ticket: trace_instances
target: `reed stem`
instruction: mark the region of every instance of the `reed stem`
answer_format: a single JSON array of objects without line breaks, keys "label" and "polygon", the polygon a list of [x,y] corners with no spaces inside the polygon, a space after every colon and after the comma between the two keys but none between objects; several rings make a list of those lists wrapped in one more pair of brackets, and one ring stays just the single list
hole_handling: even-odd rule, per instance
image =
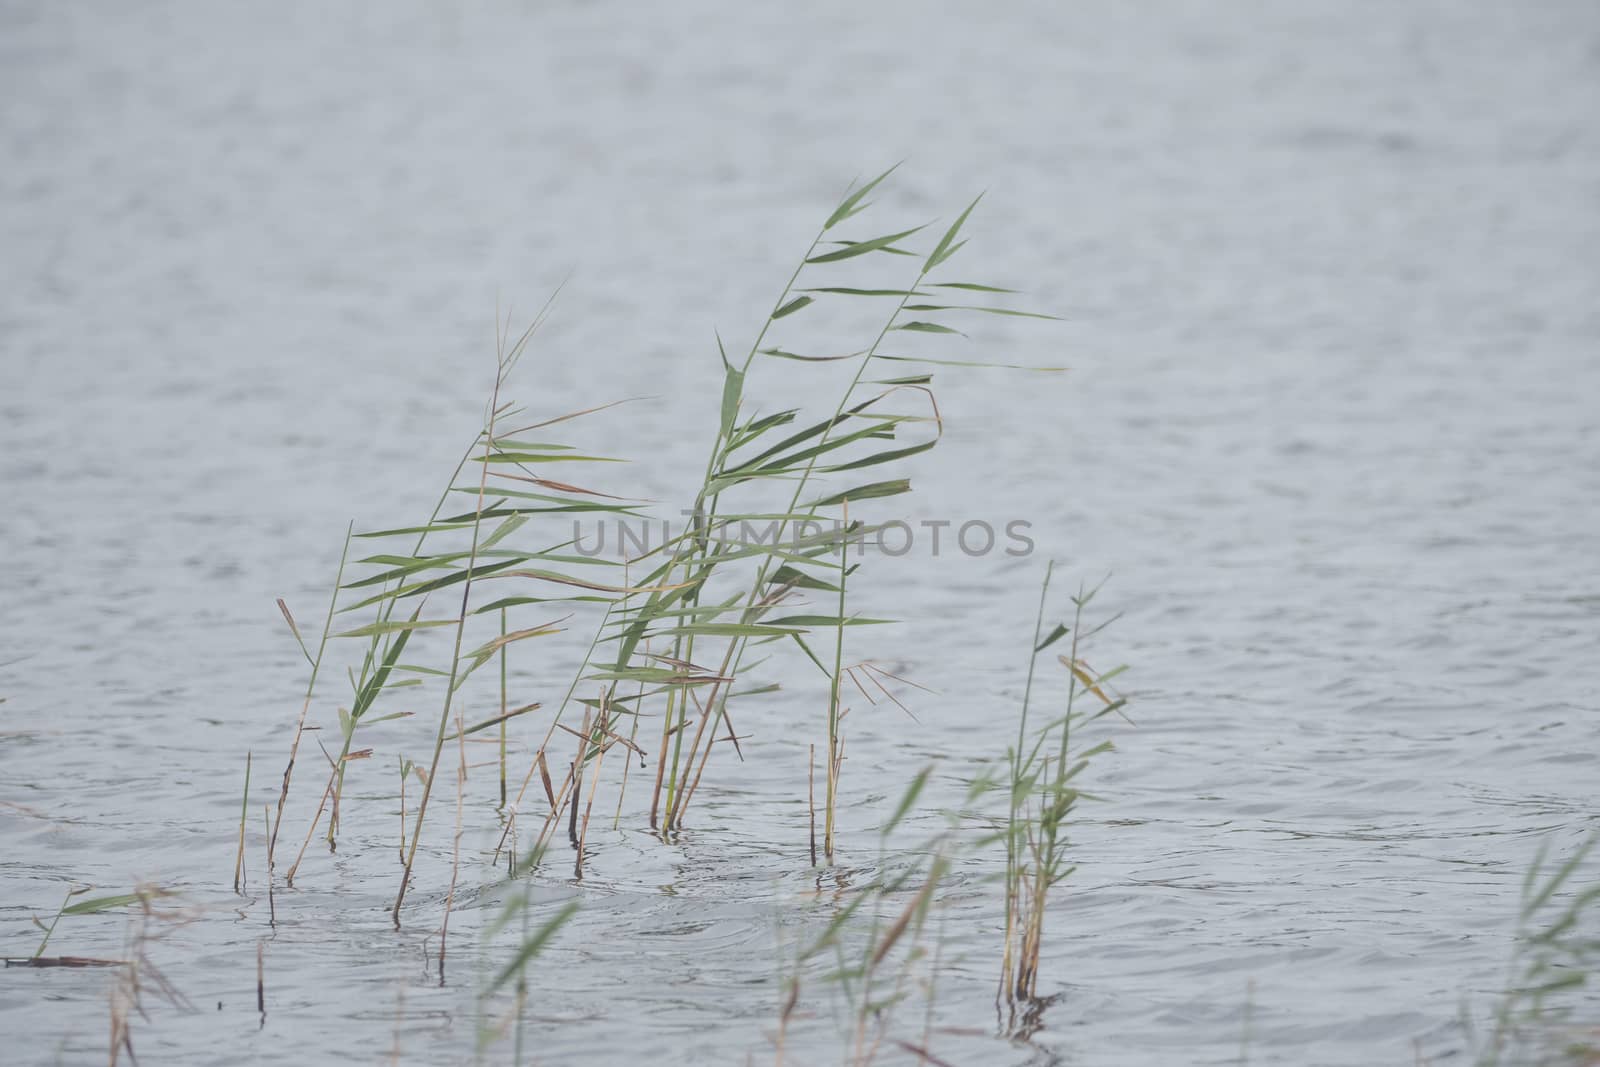
[{"label": "reed stem", "polygon": [[246,822],[248,813],[251,767],[253,760],[253,751],[247,751],[247,763],[242,800],[233,888],[236,893],[240,892],[244,868]]}]

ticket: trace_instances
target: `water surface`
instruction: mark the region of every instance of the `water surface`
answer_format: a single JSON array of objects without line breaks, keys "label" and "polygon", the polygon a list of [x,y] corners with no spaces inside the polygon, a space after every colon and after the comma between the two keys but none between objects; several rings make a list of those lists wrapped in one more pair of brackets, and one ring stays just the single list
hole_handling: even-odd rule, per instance
[{"label": "water surface", "polygon": [[[1009,738],[1037,582],[1047,555],[1068,583],[1115,573],[1100,602],[1124,613],[1100,655],[1131,662],[1136,727],[1118,726],[1075,841],[1081,866],[1051,914],[1044,983],[1059,998],[1028,1045],[993,1036],[993,864],[965,861],[949,889],[935,1051],[955,1063],[1226,1063],[1358,1064],[1445,1057],[1466,1047],[1459,1010],[1501,988],[1521,878],[1541,839],[1564,849],[1596,822],[1600,523],[1600,259],[1600,18],[1588,4],[925,5],[663,6],[601,2],[439,6],[9,5],[0,17],[0,694],[0,939],[23,955],[69,884],[161,883],[210,909],[154,951],[198,1013],[159,1008],[134,1033],[149,1063],[372,1061],[397,1042],[407,1063],[471,1059],[477,982],[506,955],[477,936],[497,903],[481,853],[494,839],[488,771],[475,773],[464,890],[444,986],[423,950],[448,878],[448,820],[431,824],[408,926],[394,933],[394,753],[422,754],[427,715],[372,733],[380,757],[352,775],[340,851],[311,850],[296,887],[265,900],[228,894],[245,751],[255,751],[258,803],[282,765],[305,677],[272,600],[315,620],[347,520],[372,528],[423,514],[477,419],[490,378],[496,309],[523,321],[571,275],[517,386],[520,401],[550,415],[634,394],[655,397],[596,427],[639,495],[683,501],[701,470],[721,381],[711,331],[743,345],[848,178],[908,158],[881,219],[947,217],[986,187],[966,259],[975,276],[1019,285],[1064,324],[984,323],[965,355],[1073,367],[1059,379],[941,371],[946,442],[916,463],[909,517],[1032,521],[1034,557],[911,554],[862,572],[861,608],[905,620],[861,647],[939,692],[914,695],[919,726],[885,706],[852,715],[840,864],[819,876],[805,861],[804,762],[825,701],[802,663],[776,668],[787,688],[745,719],[749,763],[721,762],[675,844],[649,837],[632,792],[618,828],[593,831],[583,913],[542,960],[528,1039],[540,1062],[741,1062],[768,1058],[780,959],[881,863],[874,829],[916,766],[939,759],[932,808]],[[106,1040],[104,972],[8,970],[0,980],[0,1021],[17,1062],[98,1062]],[[123,918],[65,921],[51,944],[64,953],[116,954]],[[539,700],[570,677],[575,648],[518,664],[518,683]],[[826,998],[813,998],[793,1062],[836,1060]],[[579,891],[555,868],[537,880],[541,915]],[[299,838],[316,788],[313,752],[284,833]],[[255,952],[265,939],[268,1020],[255,1012]]]}]

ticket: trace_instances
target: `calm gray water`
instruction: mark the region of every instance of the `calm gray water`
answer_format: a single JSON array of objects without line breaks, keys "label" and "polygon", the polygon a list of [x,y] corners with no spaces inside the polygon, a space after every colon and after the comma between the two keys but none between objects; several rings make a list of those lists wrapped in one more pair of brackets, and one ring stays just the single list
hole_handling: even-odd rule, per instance
[{"label": "calm gray water", "polygon": [[[1115,725],[1074,843],[1080,867],[1052,910],[1043,985],[1060,996],[1029,1045],[995,1036],[992,862],[965,860],[948,892],[934,1050],[952,1063],[1230,1063],[1342,1064],[1463,1060],[1462,1003],[1480,1010],[1503,984],[1521,877],[1542,840],[1563,851],[1598,823],[1600,639],[1600,11],[1588,3],[665,5],[531,2],[494,5],[3,5],[0,9],[0,807],[0,942],[25,956],[68,884],[170,886],[207,911],[151,952],[198,1013],[157,1005],[134,1033],[142,1063],[376,1061],[398,1040],[403,1063],[471,1060],[477,983],[510,949],[483,941],[495,820],[488,770],[471,778],[464,889],[445,986],[424,960],[448,873],[448,809],[429,828],[407,928],[392,931],[395,753],[424,754],[429,716],[372,728],[378,759],[354,766],[339,853],[314,850],[268,926],[258,809],[283,763],[305,673],[272,600],[314,626],[347,520],[369,528],[419,517],[475,426],[491,374],[496,307],[522,322],[571,275],[514,391],[541,414],[652,395],[588,431],[636,462],[609,484],[683,501],[702,467],[721,380],[711,331],[743,345],[848,179],[906,158],[878,219],[947,218],[984,188],[965,259],[973,277],[1016,284],[1065,323],[984,322],[950,357],[1071,365],[1059,378],[941,370],[946,442],[913,462],[909,517],[1032,521],[1039,552],[1027,559],[918,551],[863,571],[860,608],[904,619],[859,647],[939,692],[852,715],[840,868],[818,876],[804,860],[804,759],[824,703],[803,663],[776,668],[789,687],[741,717],[750,762],[717,759],[690,829],[670,846],[649,837],[631,791],[618,829],[593,830],[583,910],[536,969],[528,1042],[538,1062],[766,1063],[781,959],[878,867],[876,826],[916,766],[939,759],[933,807],[1010,737],[1038,578],[1048,555],[1066,584],[1115,572],[1099,603],[1124,613],[1095,656],[1129,663],[1136,726]],[[0,971],[0,1023],[8,1063],[101,1062],[107,1037],[105,972]],[[256,753],[250,897],[228,893],[245,751]],[[121,951],[123,917],[63,920],[52,949],[87,956]],[[790,1062],[838,1062],[827,998],[808,994]],[[528,700],[557,694],[580,650],[557,646],[517,666]],[[298,840],[320,779],[313,744],[284,832]],[[558,868],[538,877],[539,915],[577,891]],[[255,953],[264,939],[268,1019],[255,1013]],[[313,717],[332,731],[338,678]]]}]

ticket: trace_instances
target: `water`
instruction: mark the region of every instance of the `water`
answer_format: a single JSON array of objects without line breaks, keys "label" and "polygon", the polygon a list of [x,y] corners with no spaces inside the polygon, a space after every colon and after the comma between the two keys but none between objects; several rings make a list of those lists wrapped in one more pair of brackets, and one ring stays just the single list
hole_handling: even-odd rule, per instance
[{"label": "water", "polygon": [[[663,846],[634,818],[593,831],[584,911],[540,963],[527,1040],[540,1062],[764,1062],[778,1009],[777,962],[879,865],[874,827],[917,765],[941,756],[933,804],[1007,742],[1037,579],[1048,554],[1068,581],[1116,572],[1102,603],[1124,613],[1099,655],[1130,662],[1137,727],[1118,727],[1075,842],[1081,867],[1052,913],[1043,984],[1061,995],[1028,1045],[992,1036],[993,891],[972,859],[951,883],[933,1051],[957,1063],[1227,1063],[1345,1064],[1446,1058],[1465,1047],[1458,1011],[1501,988],[1521,879],[1541,839],[1565,849],[1596,823],[1600,488],[1599,282],[1600,20],[1588,4],[1041,5],[1025,10],[898,4],[789,6],[530,4],[447,6],[8,6],[0,20],[0,485],[0,698],[0,938],[24,955],[68,884],[159,882],[209,910],[151,952],[198,1013],[156,1007],[134,1036],[145,1063],[374,1060],[398,1041],[404,1063],[470,1060],[476,984],[508,951],[478,937],[496,902],[478,853],[494,839],[488,770],[475,772],[464,892],[444,987],[423,952],[448,876],[448,813],[431,825],[407,929],[393,932],[394,753],[424,754],[428,718],[373,729],[380,758],[353,774],[339,853],[311,850],[295,889],[241,900],[228,893],[245,750],[255,751],[257,805],[277,778],[305,679],[272,600],[313,625],[346,519],[371,527],[424,512],[483,403],[497,306],[523,320],[571,273],[517,395],[548,414],[642,393],[657,398],[599,424],[635,492],[680,501],[698,474],[719,383],[711,330],[742,344],[849,176],[908,157],[880,218],[946,217],[985,187],[967,267],[1068,316],[1057,328],[995,320],[975,334],[978,355],[1074,367],[1063,380],[941,371],[947,441],[916,467],[912,517],[1032,521],[1039,551],[1029,559],[915,552],[864,577],[861,607],[906,620],[861,642],[941,695],[914,694],[920,727],[885,706],[852,716],[840,870],[819,876],[804,864],[803,780],[821,699],[799,665],[779,671],[791,686],[745,718],[751,762],[713,768],[688,833]],[[0,980],[0,1020],[15,1062],[96,1062],[105,1055],[105,972],[8,970]],[[55,951],[116,955],[123,917],[64,920]],[[808,995],[791,1061],[837,1060],[826,998]],[[572,649],[521,664],[519,682],[542,697],[571,672]],[[303,835],[320,759],[312,747],[284,835]],[[554,869],[536,885],[541,917],[578,891]],[[268,1019],[255,1013],[255,956],[264,938]],[[262,836],[253,812],[250,860],[258,888]]]}]

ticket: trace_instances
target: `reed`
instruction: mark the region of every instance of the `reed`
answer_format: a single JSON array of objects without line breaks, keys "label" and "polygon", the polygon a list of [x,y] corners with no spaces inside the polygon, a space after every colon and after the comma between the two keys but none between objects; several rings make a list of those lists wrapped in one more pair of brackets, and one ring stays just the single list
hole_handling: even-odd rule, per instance
[{"label": "reed", "polygon": [[[531,988],[527,970],[580,909],[578,901],[566,901],[535,927],[532,923],[534,905],[530,884],[525,876],[538,864],[540,858],[536,853],[515,868],[500,885],[510,891],[505,903],[487,925],[482,936],[485,944],[493,943],[514,920],[520,924],[520,935],[512,955],[478,991],[479,1020],[477,1031],[477,1050],[481,1057],[493,1043],[511,1033],[514,1041],[512,1063],[525,1063],[523,1024]],[[484,1018],[496,999],[509,989],[513,995],[510,1009],[496,1018]]]},{"label": "reed", "polygon": [[276,843],[306,721],[312,702],[332,626],[332,621],[349,547],[352,524],[347,530],[324,625],[317,652],[314,658],[309,652],[285,601],[279,597],[277,604],[297,643],[310,666],[310,672],[302,705],[297,721],[277,803],[277,813],[268,837],[267,862],[269,873],[273,869]]},{"label": "reed", "polygon": [[[1082,794],[1075,781],[1093,757],[1113,748],[1109,740],[1085,746],[1078,740],[1078,731],[1109,714],[1122,712],[1127,700],[1112,693],[1108,682],[1126,669],[1122,667],[1096,675],[1081,656],[1085,643],[1113,620],[1085,629],[1084,614],[1097,591],[1081,588],[1071,599],[1073,610],[1070,623],[1059,623],[1045,631],[1045,614],[1053,565],[1047,565],[1031,643],[1016,742],[1008,754],[1009,783],[1006,831],[1005,922],[999,996],[1008,1004],[1035,1002],[1049,893],[1072,872],[1065,834]],[[1066,637],[1070,652],[1057,658],[1068,674],[1064,710],[1041,727],[1030,732],[1029,722],[1040,655]],[[1095,697],[1095,705],[1087,712],[1078,707],[1086,694]]]},{"label": "reed", "polygon": [[[471,533],[466,570],[463,575],[460,611],[454,622],[454,644],[435,744],[417,811],[415,828],[407,852],[406,862],[392,912],[395,928],[400,926],[400,910],[409,884],[431,792],[445,741],[456,691],[471,592],[481,545],[482,522],[488,479],[489,467],[486,459],[481,466],[476,509],[471,518]],[[498,357],[496,378],[489,406],[485,438],[491,448],[495,440],[496,421],[501,413],[500,394],[521,347],[513,349],[509,357],[503,352]],[[441,964],[443,953],[443,933],[441,933]]]},{"label": "reed", "polygon": [[150,949],[174,931],[199,917],[199,912],[192,909],[158,907],[157,902],[172,895],[155,887],[141,886],[133,895],[129,903],[133,908],[123,952],[124,964],[117,972],[110,999],[110,1064],[115,1067],[124,1051],[132,1063],[138,1062],[134,1052],[131,1021],[135,1015],[148,1021],[150,999],[161,999],[186,1014],[196,1012],[195,1005],[156,967]]},{"label": "reed", "polygon": [[[841,1061],[854,1067],[873,1063],[888,1044],[917,1056],[916,1062],[940,1062],[929,1049],[931,997],[939,957],[937,943],[930,943],[927,926],[953,862],[959,819],[951,821],[950,830],[927,839],[904,853],[920,859],[895,871],[889,847],[890,837],[914,809],[933,769],[925,768],[915,776],[879,833],[879,869],[889,871],[861,886],[797,955],[792,975],[784,983],[774,1043],[776,1064],[784,1063],[788,1030],[801,1002],[803,977],[807,969],[829,957],[833,961],[816,979],[834,992],[846,1014],[839,1029],[843,1044]],[[900,1036],[900,1009],[913,1001],[919,983],[925,994],[922,1033],[916,1041]]]},{"label": "reed", "polygon": [[507,746],[508,742],[507,725],[509,704],[508,699],[508,648],[507,609],[503,607],[500,610],[500,632],[501,646],[499,650],[500,713],[498,759],[499,781],[499,805],[503,809],[507,800]]},{"label": "reed", "polygon": [[1523,881],[1513,949],[1504,991],[1499,998],[1488,1033],[1478,1045],[1477,1067],[1498,1067],[1505,1063],[1593,1064],[1600,1061],[1600,1033],[1593,1028],[1593,996],[1584,999],[1591,980],[1600,969],[1600,882],[1579,883],[1579,878],[1600,837],[1590,833],[1559,865],[1549,865],[1550,839],[1545,839]]},{"label": "reed", "polygon": [[[400,658],[413,634],[433,624],[420,622],[421,603],[407,621],[402,609],[410,601],[459,582],[497,572],[502,567],[539,560],[543,553],[496,553],[500,566],[461,570],[462,560],[471,558],[471,551],[424,552],[439,540],[466,529],[479,533],[473,514],[444,516],[447,504],[458,494],[472,494],[482,513],[481,485],[456,485],[479,448],[486,450],[479,463],[498,464],[514,460],[522,475],[496,471],[497,476],[560,490],[554,496],[501,488],[492,517],[504,519],[491,536],[491,543],[512,534],[530,515],[545,512],[628,509],[584,503],[582,495],[590,491],[533,476],[527,464],[568,458],[554,454],[561,446],[539,447],[540,455],[511,457],[496,449],[486,420],[457,462],[422,526],[358,534],[362,540],[401,541],[391,552],[374,554],[357,562],[380,570],[342,588],[351,590],[378,587],[378,592],[342,609],[340,613],[372,609],[373,622],[335,636],[366,639],[359,675],[351,680],[355,698],[349,711],[339,714],[343,743],[333,795],[335,813],[343,787],[343,756],[351,750],[358,727],[410,716],[408,711],[375,716],[369,714],[386,692],[421,685],[425,678],[449,676],[450,671],[402,663]],[[497,387],[506,377],[547,317],[554,295],[512,343],[508,326],[496,322]],[[521,409],[490,403],[489,418],[513,418]],[[579,412],[525,427],[515,432],[533,430],[590,412]],[[337,832],[337,818],[330,819],[327,836],[331,848]],[[508,599],[504,605],[537,602],[539,598]],[[539,634],[508,634],[505,643]],[[451,572],[427,581],[428,571]],[[476,659],[466,674],[483,664]],[[526,506],[507,501],[534,501]],[[495,604],[480,610],[488,611],[503,605]]]},{"label": "reed", "polygon": [[439,980],[442,987],[445,983],[445,974],[449,921],[454,902],[460,869],[461,838],[463,833],[465,794],[468,768],[465,745],[466,729],[464,719],[458,711],[456,718],[457,726],[455,737],[458,747],[458,752],[455,827],[452,843],[452,857],[450,881],[444,904],[444,913],[439,932]]},{"label": "reed", "polygon": [[[824,861],[835,857],[847,707],[844,680],[889,691],[865,663],[846,665],[847,628],[887,622],[854,610],[851,545],[877,533],[864,511],[911,491],[911,479],[891,470],[939,445],[944,425],[932,384],[936,368],[1007,365],[939,358],[923,349],[962,335],[951,322],[966,313],[1050,318],[993,303],[1013,290],[948,275],[978,199],[940,231],[921,225],[886,227],[867,237],[838,236],[861,221],[894,169],[849,189],[815,234],[741,356],[733,358],[718,337],[722,384],[701,479],[682,532],[623,561],[572,553],[570,539],[548,535],[542,549],[518,543],[550,518],[641,518],[642,504],[549,474],[555,465],[617,462],[544,439],[547,428],[612,406],[532,420],[507,399],[510,379],[550,307],[517,336],[497,316],[495,372],[483,420],[429,515],[420,525],[348,534],[317,654],[300,643],[312,670],[268,847],[272,850],[325,652],[333,639],[361,641],[348,707],[338,707],[341,744],[288,880],[292,883],[325,813],[329,847],[336,842],[346,770],[373,750],[353,746],[371,725],[411,715],[392,694],[436,692],[439,710],[430,751],[401,764],[401,875],[390,912],[397,926],[414,876],[445,744],[492,726],[498,735],[498,807],[503,825],[495,859],[515,837],[536,774],[547,802],[527,852],[540,856],[564,821],[577,854],[573,875],[583,877],[587,832],[608,751],[620,744],[653,769],[647,822],[663,835],[681,830],[719,746],[744,756],[734,719],[775,688],[755,673],[770,655],[794,649],[821,672],[821,796],[812,799]],[[509,772],[510,720],[541,703],[516,704],[508,663],[512,644],[563,633],[566,616],[526,625],[510,616],[557,602],[599,605],[604,611],[572,680],[551,711],[513,798]],[[818,414],[760,405],[764,371],[782,364],[834,379],[833,396]],[[800,330],[824,311],[876,306],[875,323],[856,350],[839,355],[805,343]],[[558,784],[548,773],[556,732],[577,733],[577,752]],[[623,567],[621,583],[582,576],[595,567]],[[466,689],[481,667],[497,667],[497,693],[481,682]],[[466,710],[494,700],[497,712],[470,726]],[[625,761],[614,820],[620,823],[631,758]],[[352,559],[351,545],[374,542],[379,550]],[[570,709],[583,710],[580,730],[563,721]],[[354,614],[368,621],[346,629],[333,621]],[[873,265],[897,268],[889,278],[871,279]],[[408,797],[408,768],[418,777],[419,795]],[[650,715],[660,715],[659,730],[640,731]],[[642,735],[659,741],[652,754],[638,744]],[[743,536],[750,524],[761,524],[765,537]],[[468,509],[452,514],[450,501],[464,499]]]},{"label": "reed", "polygon": [[35,926],[44,931],[41,941],[29,961],[35,965],[47,958],[42,955],[62,917],[101,914],[106,912],[140,904],[148,897],[165,895],[164,891],[144,886],[132,893],[99,897],[73,902],[75,898],[92,890],[93,886],[70,887],[57,911],[47,926],[36,917],[32,920]]},{"label": "reed", "polygon": [[[830,692],[827,720],[827,756],[824,828],[824,857],[831,863],[834,856],[834,837],[836,802],[838,791],[838,782],[843,756],[840,740],[840,728],[845,712],[840,705],[841,685],[844,672],[844,627],[842,623],[835,628],[835,652],[830,680]],[[841,621],[846,617],[846,597],[847,579],[850,572],[848,565],[848,542],[841,546],[837,581],[838,585],[838,616]],[[842,502],[845,526],[848,530],[848,498]]]},{"label": "reed", "polygon": [[244,862],[246,823],[248,814],[251,765],[253,761],[253,752],[247,752],[247,761],[238,833],[238,837],[233,887],[236,894],[240,892],[242,879],[244,874]]},{"label": "reed", "polygon": [[[741,360],[731,360],[719,337],[724,380],[716,427],[687,530],[629,563],[653,565],[653,570],[609,608],[586,663],[593,663],[598,645],[615,643],[616,653],[583,677],[608,684],[607,694],[587,706],[609,708],[596,729],[614,730],[617,715],[637,716],[654,700],[663,705],[648,823],[663,833],[681,828],[717,744],[740,751],[732,704],[775,687],[758,685],[736,692],[733,686],[751,670],[750,650],[793,641],[827,678],[823,853],[831,857],[842,755],[840,685],[845,627],[884,622],[849,613],[844,580],[849,539],[866,537],[877,528],[847,520],[848,505],[909,493],[911,482],[902,476],[831,491],[818,485],[826,476],[897,463],[935,447],[943,433],[930,370],[906,375],[906,364],[990,365],[932,358],[908,349],[888,353],[884,344],[960,333],[939,318],[966,312],[1047,317],[1009,308],[949,302],[952,294],[998,294],[1012,291],[976,282],[935,280],[936,273],[966,244],[961,233],[977,202],[968,206],[925,254],[906,247],[923,225],[857,240],[835,239],[834,229],[868,209],[867,197],[889,177],[893,169],[848,192],[814,237]],[[806,425],[798,408],[763,413],[754,408],[754,375],[771,360],[797,361],[823,371],[841,362],[849,373],[830,415]],[[803,345],[775,343],[769,336],[829,301],[865,301],[892,305],[864,347],[841,356],[806,351]],[[882,287],[800,283],[866,256],[894,261],[912,258],[916,271]],[[778,609],[811,591],[837,598],[832,612],[779,614]],[[835,656],[830,670],[803,639],[815,631],[832,631]],[[767,523],[772,543],[739,537],[749,523]],[[511,810],[511,822],[539,762],[537,753]],[[623,682],[639,682],[641,693],[625,698],[616,689]],[[908,444],[899,435],[921,426],[929,431]],[[556,820],[552,815],[538,838],[542,844]],[[566,788],[556,792],[556,807],[567,802]],[[842,532],[805,532],[825,525]],[[649,652],[651,640],[667,652]],[[775,509],[762,493],[776,494]]]},{"label": "reed", "polygon": [[[269,927],[276,928],[275,896],[274,891],[274,873],[269,859],[266,872],[267,886],[267,897],[269,905]],[[271,805],[263,807],[264,829],[270,831],[271,820]]]}]

